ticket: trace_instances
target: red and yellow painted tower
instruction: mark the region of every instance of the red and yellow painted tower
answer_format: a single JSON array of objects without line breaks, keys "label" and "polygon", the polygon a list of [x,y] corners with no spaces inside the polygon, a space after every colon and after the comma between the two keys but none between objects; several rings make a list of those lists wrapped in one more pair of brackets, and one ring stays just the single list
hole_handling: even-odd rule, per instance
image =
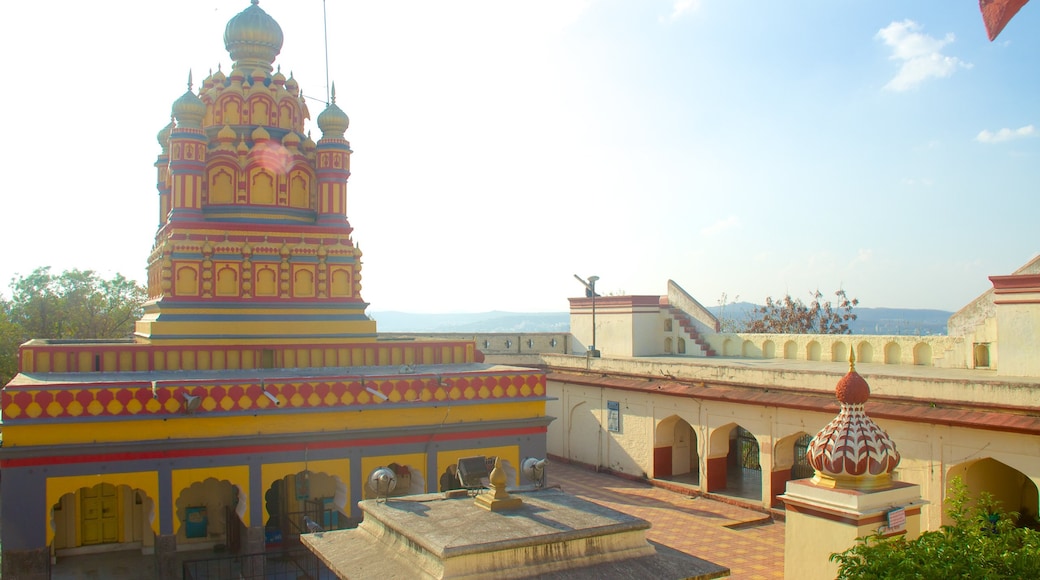
[{"label": "red and yellow painted tower", "polygon": [[352,239],[346,209],[351,148],[344,135],[350,120],[333,99],[316,120],[323,137],[316,143],[303,130],[309,112],[296,80],[272,68],[284,37],[280,25],[255,3],[228,22],[223,39],[233,62],[229,75],[219,70],[205,79],[196,95],[189,75],[188,89],[172,106],[173,122],[158,134],[162,150],[157,161],[160,221],[148,264],[149,300],[144,318],[137,323],[136,336],[153,344],[199,343],[300,344],[305,343],[336,344],[373,340],[376,324],[367,318],[361,294],[361,253]]}]

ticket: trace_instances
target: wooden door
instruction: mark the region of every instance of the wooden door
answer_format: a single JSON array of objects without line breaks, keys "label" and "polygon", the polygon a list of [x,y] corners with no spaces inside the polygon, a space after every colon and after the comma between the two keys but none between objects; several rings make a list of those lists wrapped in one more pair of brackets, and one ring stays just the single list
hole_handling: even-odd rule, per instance
[{"label": "wooden door", "polygon": [[110,484],[100,484],[91,488],[81,490],[81,545],[92,545],[106,543],[113,543],[118,541],[118,501],[116,487]]}]

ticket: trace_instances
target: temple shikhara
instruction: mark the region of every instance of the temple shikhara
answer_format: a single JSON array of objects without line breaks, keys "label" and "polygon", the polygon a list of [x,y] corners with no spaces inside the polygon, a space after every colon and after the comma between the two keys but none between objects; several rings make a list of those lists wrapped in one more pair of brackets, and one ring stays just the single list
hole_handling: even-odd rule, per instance
[{"label": "temple shikhara", "polygon": [[228,22],[223,40],[232,60],[196,83],[189,73],[186,92],[172,103],[172,121],[160,131],[157,169],[159,224],[147,261],[149,299],[132,339],[109,341],[33,340],[20,347],[20,372],[3,390],[2,560],[4,577],[48,578],[52,561],[100,550],[133,549],[155,554],[160,577],[181,578],[175,554],[193,550],[253,554],[282,545],[305,530],[303,515],[329,530],[359,520],[356,502],[373,495],[365,479],[382,466],[397,474],[396,495],[437,490],[439,478],[462,458],[484,457],[514,468],[526,458],[546,456],[545,374],[538,370],[488,364],[472,340],[379,340],[362,295],[361,255],[346,216],[351,147],[345,136],[350,120],[337,104],[335,92],[315,121],[322,136],[315,142],[304,127],[310,113],[297,81],[274,64],[284,41],[280,25],[254,1]]}]

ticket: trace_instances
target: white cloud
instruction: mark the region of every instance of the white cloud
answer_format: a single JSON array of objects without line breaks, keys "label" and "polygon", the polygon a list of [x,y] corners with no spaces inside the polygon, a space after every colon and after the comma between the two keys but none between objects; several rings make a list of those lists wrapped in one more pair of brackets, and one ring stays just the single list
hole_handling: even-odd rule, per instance
[{"label": "white cloud", "polygon": [[1036,135],[1036,131],[1034,125],[1028,125],[1017,129],[1003,128],[995,132],[987,130],[983,130],[977,135],[976,140],[982,143],[998,143],[1021,138],[1030,137]]},{"label": "white cloud", "polygon": [[870,249],[859,249],[856,256],[851,261],[848,267],[850,269],[854,268],[872,261],[873,259],[873,251]]},{"label": "white cloud", "polygon": [[707,237],[716,235],[739,226],[739,219],[735,216],[731,216],[717,221],[701,229],[700,234]]},{"label": "white cloud", "polygon": [[899,92],[908,90],[931,78],[943,78],[951,75],[959,68],[970,68],[972,65],[954,57],[944,55],[941,51],[946,45],[953,42],[956,37],[950,32],[941,40],[920,32],[920,25],[910,19],[899,22],[893,22],[886,27],[878,31],[876,37],[893,50],[890,59],[901,61],[900,71],[885,85],[885,89]]},{"label": "white cloud", "polygon": [[672,11],[669,16],[660,18],[661,22],[674,22],[684,14],[689,12],[693,12],[699,9],[700,5],[700,0],[673,0],[672,7]]}]

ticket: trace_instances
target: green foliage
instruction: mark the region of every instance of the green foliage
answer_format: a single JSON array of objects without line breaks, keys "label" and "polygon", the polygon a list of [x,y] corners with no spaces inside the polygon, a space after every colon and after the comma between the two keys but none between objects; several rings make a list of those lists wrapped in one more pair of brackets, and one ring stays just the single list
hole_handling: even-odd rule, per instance
[{"label": "green foliage", "polygon": [[94,271],[68,270],[59,275],[52,274],[49,267],[40,267],[27,276],[19,276],[11,281],[11,300],[0,299],[0,384],[6,384],[17,371],[17,346],[27,340],[35,338],[60,339],[101,339],[124,338],[132,333],[136,319],[140,317],[142,305],[146,298],[146,289],[119,274],[108,280],[99,277]]},{"label": "green foliage", "polygon": [[851,311],[859,303],[857,298],[848,299],[845,290],[836,291],[837,304],[833,306],[830,301],[820,302],[823,295],[820,291],[810,292],[811,300],[807,305],[800,299],[794,299],[788,294],[778,301],[768,296],[765,305],[758,307],[750,314],[744,324],[743,332],[755,333],[804,334],[851,334],[849,323],[858,317]]},{"label": "green foliage", "polygon": [[951,484],[951,492],[946,501],[948,514],[954,523],[937,531],[924,532],[916,539],[908,541],[901,537],[883,538],[879,535],[859,539],[856,545],[844,552],[831,555],[831,560],[840,564],[838,580],[880,580],[969,578],[974,579],[1007,579],[1040,578],[1040,532],[1026,527],[1017,527],[1016,522],[1025,523],[1019,514],[1002,512],[993,496],[984,492],[973,502],[965,486],[958,477]]}]

